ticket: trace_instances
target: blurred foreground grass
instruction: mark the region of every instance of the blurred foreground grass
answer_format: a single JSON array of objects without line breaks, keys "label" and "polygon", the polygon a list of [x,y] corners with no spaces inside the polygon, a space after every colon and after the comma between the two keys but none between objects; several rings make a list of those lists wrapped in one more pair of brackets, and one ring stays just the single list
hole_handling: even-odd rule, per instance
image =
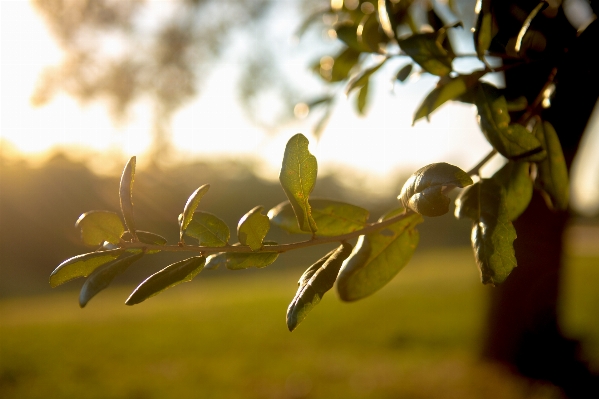
[{"label": "blurred foreground grass", "polygon": [[[0,304],[0,397],[5,398],[424,398],[559,398],[552,387],[519,379],[494,366],[477,362],[477,356],[485,312],[485,291],[491,289],[480,285],[470,249],[453,249],[417,253],[411,263],[385,288],[370,298],[351,304],[341,303],[331,291],[293,334],[287,331],[285,321],[286,307],[294,295],[300,271],[286,269],[283,262],[273,265],[278,271],[271,273],[228,272],[206,279],[203,272],[191,283],[181,285],[134,307],[125,307],[123,302],[133,287],[109,289],[93,299],[85,310],[78,309],[76,292],[60,292],[52,296],[5,299]],[[584,348],[596,370],[599,365],[599,259],[595,257],[570,257],[567,265],[562,310],[567,334],[583,339]]]}]

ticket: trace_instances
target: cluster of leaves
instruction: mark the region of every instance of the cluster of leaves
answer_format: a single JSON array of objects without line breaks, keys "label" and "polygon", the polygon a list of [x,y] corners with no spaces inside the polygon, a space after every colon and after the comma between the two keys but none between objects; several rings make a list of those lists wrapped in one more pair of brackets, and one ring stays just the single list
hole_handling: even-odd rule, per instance
[{"label": "cluster of leaves", "polygon": [[[217,216],[197,209],[211,186],[204,184],[192,193],[179,216],[180,242],[169,246],[161,235],[136,229],[132,203],[135,157],[131,158],[123,172],[120,188],[121,218],[114,212],[96,211],[84,213],[77,222],[84,244],[100,247],[93,252],[73,257],[60,264],[50,276],[50,285],[55,286],[79,277],[88,277],[81,290],[80,303],[82,307],[116,277],[143,256],[162,251],[190,251],[197,255],[168,266],[144,280],[127,299],[126,305],[137,304],[179,283],[191,280],[204,269],[214,269],[222,265],[232,270],[267,267],[283,252],[333,242],[341,244],[308,268],[300,278],[298,290],[287,310],[287,326],[292,331],[334,285],[341,300],[354,301],[372,294],[389,282],[409,261],[420,239],[416,226],[424,221],[423,216],[436,217],[449,213],[450,199],[446,193],[456,187],[465,188],[456,201],[455,217],[472,219],[472,244],[483,284],[502,283],[517,264],[513,246],[516,235],[512,222],[527,208],[535,185],[544,193],[549,204],[557,209],[566,209],[568,202],[568,175],[558,137],[550,123],[541,120],[535,107],[520,101],[508,102],[499,89],[480,79],[492,70],[489,66],[466,75],[455,73],[452,64],[455,55],[447,38],[447,30],[456,28],[458,24],[440,27],[432,32],[419,32],[410,12],[411,1],[396,2],[380,0],[376,4],[366,1],[336,2],[326,12],[337,17],[335,33],[346,45],[337,56],[321,59],[317,69],[323,78],[332,83],[345,82],[348,92],[358,89],[358,109],[363,112],[370,79],[391,56],[385,50],[394,43],[402,50],[397,56],[410,57],[411,63],[396,72],[397,79],[404,81],[416,65],[425,73],[439,76],[439,82],[415,112],[414,121],[425,118],[449,100],[469,102],[477,107],[482,132],[495,150],[470,172],[446,163],[434,163],[417,170],[406,182],[398,196],[399,206],[373,223],[368,223],[369,212],[361,207],[332,200],[310,198],[317,176],[317,160],[309,151],[307,138],[301,134],[294,135],[286,145],[279,180],[288,199],[263,215],[263,206],[255,206],[238,221],[236,243],[230,244],[230,228]],[[474,38],[477,55],[482,61],[494,35],[487,1],[479,1],[477,31]],[[281,245],[266,239],[272,224],[293,234],[308,234],[308,240]],[[508,163],[490,178],[481,178],[475,183],[472,178],[497,151]],[[383,60],[372,68],[361,68],[364,55],[383,54]],[[512,123],[510,111],[526,109],[526,118]],[[527,21],[516,43],[519,50],[531,21]],[[186,245],[185,237],[196,239],[199,245]],[[314,103],[330,105],[332,96]],[[533,18],[542,7],[536,7],[528,18]],[[405,36],[398,35],[405,27],[410,33]],[[358,238],[355,248],[348,241]]]},{"label": "cluster of leaves", "polygon": [[[321,58],[312,68],[331,87],[344,85],[346,95],[357,89],[356,108],[361,115],[366,111],[370,81],[389,70],[385,65],[393,58],[408,59],[407,63],[393,73],[393,80],[403,82],[416,71],[438,77],[437,84],[416,109],[412,123],[424,118],[428,120],[433,112],[450,100],[472,104],[476,107],[481,131],[494,150],[506,159],[507,164],[490,179],[482,179],[464,192],[457,202],[456,216],[473,220],[472,244],[484,283],[501,283],[516,265],[512,243],[516,236],[512,223],[527,207],[531,199],[534,186],[541,191],[551,209],[564,210],[568,205],[568,177],[566,165],[557,134],[551,124],[540,119],[541,105],[549,101],[554,75],[548,75],[546,85],[531,104],[523,97],[507,100],[500,89],[485,81],[485,75],[500,70],[490,67],[486,58],[497,32],[491,0],[477,0],[475,10],[476,22],[473,28],[473,46],[481,68],[467,73],[454,71],[453,62],[457,57],[474,57],[455,53],[447,33],[452,29],[462,29],[462,23],[457,21],[457,8],[452,0],[447,2],[442,13],[443,5],[435,2],[435,7],[427,7],[426,2],[383,0],[357,0],[353,1],[332,1],[330,7],[310,17],[304,25],[326,14],[330,29],[343,45],[337,53]],[[558,7],[541,0],[529,13],[517,35],[502,52],[493,54],[510,58],[510,67],[527,64],[535,48],[535,31],[530,28],[533,21],[548,7]],[[423,202],[419,208],[410,204],[410,193],[406,193],[403,205],[428,216],[437,216],[447,211],[449,199],[438,208]],[[328,107],[315,129],[315,135],[319,134],[331,113],[334,95],[306,103],[311,107]],[[423,191],[432,198],[441,198],[443,189],[430,187]],[[516,121],[512,120],[514,114],[520,116]]]},{"label": "cluster of leaves", "polygon": [[[405,185],[399,198],[403,205],[380,218],[378,222],[368,224],[369,212],[358,206],[332,200],[309,198],[317,178],[317,160],[309,151],[307,138],[300,133],[288,140],[279,178],[288,200],[276,206],[264,216],[262,206],[255,206],[239,220],[237,228],[237,243],[229,245],[230,231],[226,223],[216,216],[198,209],[202,198],[209,190],[210,185],[202,185],[191,194],[178,218],[180,241],[175,245],[167,245],[167,240],[157,234],[136,229],[132,197],[136,158],[132,157],[123,170],[119,191],[122,217],[111,211],[92,211],[82,214],[75,225],[81,230],[81,238],[85,245],[97,247],[95,251],[70,258],[59,265],[50,275],[50,284],[54,287],[76,278],[87,277],[80,294],[80,306],[84,307],[90,299],[110,284],[114,278],[144,256],[164,251],[191,251],[197,255],[172,264],[145,279],[132,293],[126,301],[127,306],[137,304],[179,283],[191,280],[204,269],[214,269],[222,265],[233,271],[253,267],[262,268],[272,264],[281,252],[325,243],[339,242],[340,246],[309,267],[299,280],[299,288],[288,309],[287,322],[289,329],[293,330],[336,282],[339,295],[342,300],[353,301],[372,294],[391,280],[409,261],[418,243],[419,237],[416,226],[423,221],[422,215],[438,215],[448,212],[449,198],[443,194],[442,187],[463,187],[473,183],[468,174],[455,166],[443,163],[429,165],[415,173]],[[280,245],[265,239],[272,224],[291,233],[311,235],[309,240]],[[185,244],[185,237],[198,240],[198,245]],[[358,237],[358,242],[354,249],[348,240]]]}]

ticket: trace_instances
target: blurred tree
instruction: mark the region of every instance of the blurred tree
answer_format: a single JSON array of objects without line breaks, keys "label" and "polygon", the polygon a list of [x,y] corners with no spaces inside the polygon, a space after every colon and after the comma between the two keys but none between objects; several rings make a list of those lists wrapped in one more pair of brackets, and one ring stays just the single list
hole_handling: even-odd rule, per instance
[{"label": "blurred tree", "polygon": [[[321,10],[314,13],[305,24],[326,20],[328,30],[343,43],[342,51],[320,59],[312,68],[332,87],[344,83],[348,93],[357,89],[356,104],[359,113],[366,113],[370,80],[387,60],[394,57],[406,57],[410,63],[397,72],[397,79],[404,81],[414,68],[439,77],[439,83],[416,111],[415,120],[428,116],[443,103],[452,100],[475,104],[478,108],[484,133],[496,150],[513,162],[526,161],[526,178],[530,168],[543,174],[543,150],[552,155],[550,147],[523,143],[532,137],[526,129],[554,126],[565,155],[565,166],[570,166],[599,94],[599,78],[593,67],[593,51],[599,39],[599,26],[590,16],[598,1],[510,1],[486,0],[472,1],[382,0],[323,0]],[[140,18],[141,2],[71,1],[36,2],[67,54],[65,64],[45,75],[35,99],[41,104],[59,87],[82,99],[109,96],[115,116],[121,116],[133,99],[143,94],[150,94],[156,105],[156,148],[164,148],[169,118],[177,107],[194,95],[200,59],[218,54],[227,28],[260,17],[267,1],[227,2],[176,2],[166,19],[149,35]],[[598,379],[589,372],[578,356],[576,342],[564,338],[559,326],[557,307],[563,250],[562,237],[567,217],[567,187],[558,185],[553,191],[545,186],[541,194],[535,193],[525,211],[513,222],[519,235],[514,245],[519,266],[507,280],[492,291],[488,327],[483,350],[485,357],[508,364],[529,377],[548,380],[563,388],[568,397],[590,397],[598,393]],[[474,40],[475,57],[454,52],[459,44],[449,33],[461,19],[468,25],[469,16],[459,17],[466,8],[476,9]],[[117,56],[107,57],[89,37],[106,39],[116,35],[127,45]],[[469,75],[457,74],[451,63],[457,57],[479,58],[480,64]],[[332,108],[334,96],[329,94],[303,106],[328,108],[316,129],[321,130]],[[489,72],[505,72],[506,87],[500,90],[478,80]],[[489,55],[502,59],[501,67],[488,66]],[[223,7],[220,12],[206,12],[214,7]],[[519,131],[523,141],[513,138]]]},{"label": "blurred tree", "polygon": [[141,0],[122,1],[108,0],[33,0],[33,4],[43,17],[64,53],[63,64],[45,69],[32,100],[34,104],[40,105],[48,102],[57,91],[62,90],[81,101],[106,100],[116,121],[124,119],[128,110],[137,99],[149,98],[153,105],[153,160],[158,162],[169,149],[169,136],[171,119],[175,111],[198,94],[198,87],[226,46],[232,34],[258,21],[268,13],[271,0],[185,0],[169,2],[148,2]]},{"label": "blurred tree", "polygon": [[[484,349],[485,356],[514,365],[525,375],[549,380],[563,388],[569,397],[591,397],[599,394],[599,377],[591,375],[580,359],[578,343],[564,337],[559,325],[558,309],[563,253],[563,235],[568,216],[566,211],[555,212],[548,207],[539,192],[535,192],[532,203],[514,224],[518,233],[515,248],[519,266],[509,280],[492,291],[487,338]],[[561,2],[551,4],[542,18],[535,19],[533,29],[535,48],[531,50],[531,61],[526,66],[505,70],[506,83],[505,94],[507,98],[523,95],[532,104],[542,89],[556,90],[541,114],[542,118],[552,123],[558,134],[569,170],[599,95],[599,78],[592,64],[592,51],[599,39],[599,26],[595,20],[580,33],[566,15],[574,22],[585,14],[574,15],[576,6],[585,6],[584,2],[566,1],[563,7],[557,7]],[[524,16],[538,4],[537,0],[513,2],[493,1],[498,34],[494,38],[492,50],[505,53],[512,39],[517,36]],[[515,61],[507,59],[504,63],[511,66]],[[548,78],[553,80],[555,85],[547,86]]]}]

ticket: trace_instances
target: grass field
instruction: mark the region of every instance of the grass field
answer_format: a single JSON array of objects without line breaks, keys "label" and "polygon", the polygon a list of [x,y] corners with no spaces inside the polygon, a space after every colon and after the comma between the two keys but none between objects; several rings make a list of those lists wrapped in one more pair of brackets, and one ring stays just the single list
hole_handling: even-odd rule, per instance
[{"label": "grass field", "polygon": [[[485,308],[485,292],[491,288],[481,286],[469,249],[419,252],[391,284],[370,298],[349,305],[341,303],[331,291],[294,333],[288,333],[285,322],[286,307],[294,294],[300,271],[285,270],[284,264],[272,265],[280,271],[268,273],[229,272],[206,278],[202,273],[191,283],[181,285],[132,308],[122,305],[132,287],[109,289],[93,299],[85,310],[78,309],[76,292],[63,290],[52,296],[6,299],[0,302],[0,398],[32,398],[313,398],[557,398],[554,388],[513,377],[495,366],[478,363],[477,357]],[[572,336],[583,339],[584,347],[596,369],[599,365],[599,257],[571,257],[567,264],[562,309],[566,330]],[[73,290],[79,283],[69,283]]]}]

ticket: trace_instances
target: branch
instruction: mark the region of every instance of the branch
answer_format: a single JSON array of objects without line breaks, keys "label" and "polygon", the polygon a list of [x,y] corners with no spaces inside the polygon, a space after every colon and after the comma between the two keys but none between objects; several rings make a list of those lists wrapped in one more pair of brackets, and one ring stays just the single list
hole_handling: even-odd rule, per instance
[{"label": "branch", "polygon": [[[119,245],[124,249],[139,249],[164,251],[173,252],[194,252],[206,255],[225,252],[248,253],[257,253],[274,252],[281,253],[293,250],[330,243],[346,241],[367,234],[381,230],[405,218],[414,213],[410,209],[401,214],[382,221],[369,224],[363,228],[346,234],[328,237],[315,237],[309,240],[292,243],[265,246],[257,251],[253,251],[247,246],[238,246],[228,245],[220,247],[216,247],[177,245],[155,245],[138,242],[124,242]],[[470,176],[477,175],[481,167],[489,161],[498,151],[493,150],[477,164],[467,172]],[[456,187],[449,187],[443,192],[447,193]]]}]

